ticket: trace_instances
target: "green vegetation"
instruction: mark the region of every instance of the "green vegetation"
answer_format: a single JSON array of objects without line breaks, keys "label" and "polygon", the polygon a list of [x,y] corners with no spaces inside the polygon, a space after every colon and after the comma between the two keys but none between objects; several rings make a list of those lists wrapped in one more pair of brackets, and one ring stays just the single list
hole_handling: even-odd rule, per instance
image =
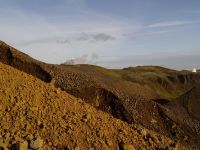
[{"label": "green vegetation", "polygon": [[156,91],[156,92],[161,98],[170,100],[174,99],[178,97],[184,93],[192,87],[189,82],[187,86],[184,86],[183,83],[180,82],[180,79],[178,79],[178,75],[186,74],[186,75],[190,73],[188,72],[183,72],[172,70],[165,68],[157,66],[139,66],[137,67],[131,67],[123,69],[117,69],[111,70],[114,72],[118,74],[120,78],[131,82],[135,82],[141,84],[145,84],[147,85]]},{"label": "green vegetation", "polygon": [[113,79],[122,79],[130,82],[137,83],[142,85],[146,85],[153,89],[160,97],[160,98],[165,99],[172,100],[178,97],[188,91],[194,85],[190,82],[192,81],[187,81],[187,85],[186,86],[184,82],[183,84],[179,76],[181,76],[186,80],[190,80],[187,76],[192,74],[190,72],[182,71],[178,71],[165,68],[157,66],[144,66],[132,67],[121,69],[107,69],[102,67],[91,65],[79,65],[79,69],[90,74],[94,74],[97,78],[101,79],[107,82],[112,82]]}]

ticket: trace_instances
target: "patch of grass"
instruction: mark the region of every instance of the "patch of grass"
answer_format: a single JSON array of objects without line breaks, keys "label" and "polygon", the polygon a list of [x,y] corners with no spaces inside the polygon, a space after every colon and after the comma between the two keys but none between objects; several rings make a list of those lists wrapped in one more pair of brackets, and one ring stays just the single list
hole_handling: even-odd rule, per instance
[{"label": "patch of grass", "polygon": [[180,72],[157,66],[139,66],[137,67],[131,67],[120,70],[121,69],[116,70],[112,70],[115,72],[119,74],[122,79],[132,82],[135,82],[141,84],[145,84],[154,89],[157,94],[162,98],[171,100],[176,98],[182,94],[187,91],[187,88],[185,89],[178,80],[173,81],[175,82],[170,81],[167,77],[168,76],[176,77],[176,75],[182,73]]}]

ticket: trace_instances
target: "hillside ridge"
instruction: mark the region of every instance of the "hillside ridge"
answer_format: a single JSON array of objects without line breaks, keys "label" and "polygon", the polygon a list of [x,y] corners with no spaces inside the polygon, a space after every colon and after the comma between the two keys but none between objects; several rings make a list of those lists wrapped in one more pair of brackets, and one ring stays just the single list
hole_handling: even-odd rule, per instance
[{"label": "hillside ridge", "polygon": [[1,85],[0,90],[0,120],[1,118],[0,127],[0,148],[6,149],[29,148],[36,149],[40,148],[45,149],[86,149],[90,148],[99,149],[128,149],[139,149],[143,148],[148,149],[166,149],[183,148],[183,146],[163,136],[139,126],[131,126],[121,121],[116,119],[101,111],[97,110],[91,106],[80,100],[55,87],[51,84],[47,84],[31,76],[17,70],[9,66],[0,63],[0,81]]}]

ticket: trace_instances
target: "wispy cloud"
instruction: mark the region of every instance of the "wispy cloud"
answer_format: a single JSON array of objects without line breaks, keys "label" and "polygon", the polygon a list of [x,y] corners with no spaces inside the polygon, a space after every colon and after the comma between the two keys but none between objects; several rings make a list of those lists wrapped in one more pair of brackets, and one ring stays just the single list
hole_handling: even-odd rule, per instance
[{"label": "wispy cloud", "polygon": [[[4,40],[15,47],[23,50],[32,56],[41,60],[52,63],[57,63],[64,62],[67,57],[73,56],[79,62],[89,62],[92,53],[97,53],[97,55],[92,56],[95,61],[97,57],[99,63],[100,59],[104,64],[105,58],[98,58],[98,55],[111,55],[116,54],[121,57],[126,51],[128,55],[132,53],[145,53],[149,51],[159,51],[166,47],[170,49],[180,47],[185,47],[187,42],[192,45],[198,44],[197,40],[194,40],[190,37],[180,40],[182,42],[174,44],[165,39],[168,35],[173,42],[181,36],[189,32],[186,30],[177,32],[176,36],[172,33],[180,27],[196,23],[194,19],[190,17],[191,21],[187,21],[187,18],[182,17],[182,22],[179,17],[174,21],[166,20],[162,22],[148,22],[153,18],[160,20],[160,15],[156,16],[151,16],[150,12],[143,15],[131,15],[134,14],[141,14],[135,10],[136,13],[131,13],[127,10],[129,14],[125,16],[114,13],[114,10],[110,10],[112,13],[106,11],[91,9],[91,6],[87,6],[86,0],[62,0],[62,2],[57,2],[46,0],[42,2],[36,5],[37,2],[32,2],[35,8],[31,8],[31,2],[26,2],[26,4],[21,2],[10,2],[6,5],[0,5],[0,39]],[[196,27],[192,33],[196,33],[195,39],[199,36],[199,31]],[[199,13],[199,11],[192,11],[189,13]],[[151,38],[158,41],[152,42]],[[46,5],[48,1],[51,5]],[[10,3],[14,5],[11,7]],[[87,56],[82,54],[89,54]]]},{"label": "wispy cloud", "polygon": [[90,58],[88,54],[85,54],[79,57],[71,58],[67,59],[64,63],[61,64],[68,65],[85,64],[97,64],[97,61],[99,57],[98,54],[94,53],[92,53],[91,57],[90,55]]},{"label": "wispy cloud", "polygon": [[101,33],[91,34],[84,33],[80,34],[76,39],[73,40],[80,41],[85,41],[100,42],[104,42],[112,40],[114,40],[117,38],[113,36],[105,33]]},{"label": "wispy cloud", "polygon": [[68,65],[72,65],[79,64],[83,64],[87,63],[88,55],[85,54],[79,57],[73,58],[67,60],[63,63],[61,64]]},{"label": "wispy cloud", "polygon": [[188,10],[184,11],[185,13],[192,14],[200,14],[200,10]]},{"label": "wispy cloud", "polygon": [[[43,16],[39,16],[35,14],[24,14],[23,12],[16,10],[10,11],[4,11],[4,15],[0,14],[0,18],[2,15],[2,20],[0,23],[1,28],[0,29],[0,35],[2,39],[8,41],[15,46],[26,46],[38,44],[49,44],[53,43],[58,44],[62,44],[80,42],[105,42],[117,40],[117,36],[121,34],[127,25],[124,23],[112,20],[106,23],[102,22],[103,15],[100,20],[93,18],[93,16],[83,16],[92,18],[85,22],[81,20],[78,22],[79,19],[75,18],[71,18],[70,20],[66,21],[60,20],[57,22],[52,22],[48,20]],[[14,13],[17,17],[13,19]],[[7,18],[13,18],[11,23],[11,20]],[[87,15],[86,13],[82,15]]]},{"label": "wispy cloud", "polygon": [[66,44],[73,44],[79,42],[105,42],[112,41],[117,39],[118,38],[111,35],[104,33],[88,34],[84,33],[80,33],[80,34],[71,35],[67,37],[64,37],[64,35],[57,35],[50,37],[37,38],[35,39],[25,40],[21,42],[18,43],[18,45],[29,46],[27,45],[44,44],[49,43]]},{"label": "wispy cloud", "polygon": [[[164,35],[170,32],[165,30],[161,30],[155,31],[159,28],[168,27],[181,26],[192,23],[188,21],[169,21],[151,24],[149,25],[143,25],[142,23],[130,21],[131,20],[124,21],[108,17],[108,16],[96,13],[93,13],[80,9],[80,14],[75,16],[66,14],[64,17],[52,22],[51,20],[56,18],[47,18],[44,16],[36,14],[27,14],[22,11],[18,10],[5,10],[3,15],[8,17],[3,17],[3,19],[0,23],[1,27],[0,31],[4,38],[4,39],[8,39],[12,38],[14,45],[24,46],[40,44],[71,44],[81,42],[90,43],[88,44],[94,43],[113,42],[125,38],[130,38],[127,36],[122,36],[125,34],[135,38],[140,38],[153,36],[157,36]],[[12,18],[13,25],[10,22],[11,20],[5,18]],[[64,21],[66,17],[68,21]],[[13,18],[14,15],[18,17]],[[73,0],[69,2],[73,2]]]},{"label": "wispy cloud", "polygon": [[[200,63],[199,59],[200,55],[198,54],[188,54],[180,53],[178,56],[177,53],[157,53],[159,54],[153,53],[155,54],[137,55],[132,55],[121,57],[123,56],[117,57],[114,59],[107,59],[102,62],[103,65],[108,67],[111,68],[116,68],[127,67],[127,63],[128,64],[131,66],[152,65],[155,66],[161,66],[180,70],[185,69],[191,70],[194,68],[200,68],[199,61]],[[107,66],[108,63],[110,66]],[[111,65],[113,67],[110,67]]]},{"label": "wispy cloud", "polygon": [[95,34],[91,36],[93,42],[94,41],[103,41],[106,42],[104,41],[114,40],[117,38],[113,36],[105,33],[101,33],[99,34]]},{"label": "wispy cloud", "polygon": [[158,38],[162,36],[167,35],[174,32],[172,31],[174,30],[152,30],[154,31],[150,30],[150,32],[148,29],[147,31],[143,31],[134,33],[124,34],[124,37],[126,37],[130,39],[144,39],[148,38],[149,40],[149,38],[153,39],[154,38]]},{"label": "wispy cloud", "polygon": [[193,23],[189,21],[168,21],[166,22],[161,22],[148,25],[147,28],[157,28],[170,27],[174,27],[186,25]]}]

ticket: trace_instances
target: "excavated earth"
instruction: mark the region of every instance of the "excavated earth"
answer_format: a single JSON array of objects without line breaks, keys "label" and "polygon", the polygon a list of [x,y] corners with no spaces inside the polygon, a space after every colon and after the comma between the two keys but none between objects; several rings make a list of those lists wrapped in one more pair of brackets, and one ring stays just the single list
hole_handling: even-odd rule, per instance
[{"label": "excavated earth", "polygon": [[98,110],[83,101],[72,96],[58,88],[55,88],[52,83],[48,84],[32,76],[15,69],[9,66],[0,63],[0,123],[0,149],[34,149],[42,149],[46,150],[51,149],[73,149],[78,150],[87,149],[100,149],[104,150],[109,149],[130,150],[139,149],[137,150],[146,149],[158,150],[179,149],[185,149],[184,146],[162,135],[161,135],[137,125],[129,125],[120,120],[114,118],[108,114]]},{"label": "excavated earth", "polygon": [[19,70],[27,73],[39,79],[73,95],[74,96],[81,99],[97,109],[97,110],[101,110],[111,115],[116,118],[128,123],[131,125],[143,126],[158,133],[166,136],[171,139],[184,145],[189,149],[200,149],[200,142],[199,125],[198,127],[199,120],[194,119],[190,114],[184,113],[186,108],[181,106],[180,103],[174,103],[164,99],[157,94],[152,87],[147,84],[143,84],[131,81],[127,81],[100,71],[90,69],[90,66],[78,65],[74,66],[58,65],[52,65],[41,62],[34,59],[29,56],[2,42],[0,42],[0,62],[11,66]]}]

